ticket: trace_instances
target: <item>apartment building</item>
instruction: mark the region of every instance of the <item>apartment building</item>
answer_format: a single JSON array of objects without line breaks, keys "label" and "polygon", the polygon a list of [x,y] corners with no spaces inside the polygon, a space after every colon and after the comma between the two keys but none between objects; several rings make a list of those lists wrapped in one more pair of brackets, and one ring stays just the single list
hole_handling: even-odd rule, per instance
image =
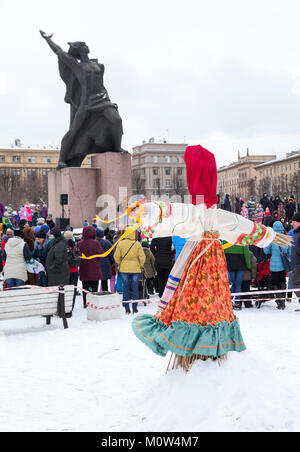
[{"label": "apartment building", "polygon": [[271,195],[275,196],[279,193],[282,197],[294,195],[296,199],[299,199],[300,191],[300,151],[295,151],[293,152],[287,153],[285,158],[276,159],[260,164],[255,167],[256,175],[256,183],[262,193],[267,192]]},{"label": "apartment building", "polygon": [[230,195],[232,202],[234,202],[235,197],[241,197],[248,200],[252,194],[254,196],[259,196],[258,192],[259,190],[256,167],[266,162],[271,161],[276,159],[276,155],[250,155],[248,148],[245,156],[241,157],[238,151],[238,160],[227,166],[223,166],[218,169],[218,174],[217,191],[220,196],[220,202],[222,203],[226,194]]},{"label": "apartment building", "polygon": [[276,155],[250,155],[247,150],[247,155],[243,157],[238,156],[238,161],[218,169],[218,183],[217,188],[220,195],[220,200],[222,203],[226,193],[230,195],[232,202],[238,196],[243,198],[247,201],[252,195],[258,201],[264,192],[271,196],[275,196],[278,194],[282,197],[294,195],[296,199],[300,199],[300,151],[294,151],[286,154],[285,158],[277,159]]},{"label": "apartment building", "polygon": [[[14,143],[8,146],[0,146],[0,194],[2,201],[6,203],[10,202],[18,205],[27,201],[35,203],[40,197],[47,202],[48,191],[47,182],[47,178],[48,172],[57,167],[60,150],[58,147],[48,146],[24,146],[17,138]],[[83,162],[82,167],[91,167],[91,156],[87,156]]]},{"label": "apartment building", "polygon": [[132,153],[132,186],[134,195],[144,195],[148,200],[153,196],[172,196],[177,195],[179,199],[183,199],[184,195],[188,194],[185,162],[183,158],[187,144],[183,143],[169,143],[165,140],[157,141],[152,137],[147,141],[143,141],[141,145],[135,146]]}]

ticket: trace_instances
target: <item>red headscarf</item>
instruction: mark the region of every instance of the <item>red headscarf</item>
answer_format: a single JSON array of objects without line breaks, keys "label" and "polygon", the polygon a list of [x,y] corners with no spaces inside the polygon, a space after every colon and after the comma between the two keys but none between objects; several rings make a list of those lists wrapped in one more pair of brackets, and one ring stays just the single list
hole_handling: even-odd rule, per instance
[{"label": "red headscarf", "polygon": [[190,194],[192,198],[192,202],[195,206],[199,201],[197,203],[197,195],[204,195],[204,202],[208,208],[219,202],[216,194],[217,182],[217,170],[215,158],[211,152],[199,145],[195,146],[188,146],[185,151],[184,158],[186,164],[187,176],[187,183]]}]

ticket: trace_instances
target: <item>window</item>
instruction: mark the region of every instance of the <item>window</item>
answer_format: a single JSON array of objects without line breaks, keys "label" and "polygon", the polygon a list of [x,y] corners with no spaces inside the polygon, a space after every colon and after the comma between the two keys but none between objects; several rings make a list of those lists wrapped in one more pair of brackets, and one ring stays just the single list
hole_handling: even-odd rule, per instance
[{"label": "window", "polygon": [[5,168],[1,168],[0,170],[0,174],[3,175],[7,174],[6,173],[6,169]]},{"label": "window", "polygon": [[170,175],[171,173],[171,168],[167,167],[166,169],[165,167],[165,175]]},{"label": "window", "polygon": [[36,157],[34,156],[29,156],[28,159],[28,163],[36,163]]},{"label": "window", "polygon": [[[5,155],[0,155],[0,161],[1,163],[5,163]],[[299,163],[300,165],[300,162]]]},{"label": "window", "polygon": [[18,168],[12,168],[12,175],[19,176],[20,176],[20,169]]},{"label": "window", "polygon": [[158,168],[153,168],[153,175],[158,175]]},{"label": "window", "polygon": [[36,169],[34,168],[28,168],[27,171],[27,175],[30,176],[35,174],[36,173]]},{"label": "window", "polygon": [[13,156],[12,159],[13,162],[16,163],[20,163],[21,161],[21,157],[19,156]]},{"label": "window", "polygon": [[158,162],[158,157],[157,156],[153,156],[153,162],[156,163]]},{"label": "window", "polygon": [[182,175],[182,168],[177,168],[177,175]]},{"label": "window", "polygon": [[49,168],[43,168],[42,170],[42,174],[43,176],[47,176],[47,175],[50,170]]},{"label": "window", "polygon": [[179,163],[183,163],[184,162],[183,157],[179,156],[177,158],[177,162]]},{"label": "window", "polygon": [[51,157],[47,156],[43,156],[42,158],[42,162],[45,163],[51,163]]},{"label": "window", "polygon": [[166,179],[165,182],[165,187],[167,188],[171,187],[171,180],[170,179]]},{"label": "window", "polygon": [[91,164],[91,157],[88,157],[87,159],[87,163],[90,164]]},{"label": "window", "polygon": [[168,164],[169,162],[170,164],[171,160],[170,156],[165,156],[165,160]]}]

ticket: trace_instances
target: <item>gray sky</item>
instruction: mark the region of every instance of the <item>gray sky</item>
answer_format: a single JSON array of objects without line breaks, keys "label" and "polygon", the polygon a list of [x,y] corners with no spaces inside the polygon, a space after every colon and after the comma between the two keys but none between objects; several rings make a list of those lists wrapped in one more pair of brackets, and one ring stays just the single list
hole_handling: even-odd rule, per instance
[{"label": "gray sky", "polygon": [[26,145],[59,145],[69,123],[69,106],[64,103],[65,86],[58,73],[57,59],[39,33],[39,29],[55,34],[52,39],[67,51],[67,41],[85,40],[91,50],[90,57],[99,59],[105,66],[104,82],[112,101],[118,104],[124,127],[123,148],[131,151],[132,147],[151,137],[190,144],[201,144],[214,152],[219,166],[236,160],[238,150],[244,155],[248,146],[251,153],[275,153],[279,157],[290,151],[300,149],[300,0],[185,0],[112,0],[108,2],[103,0],[47,0],[1,0],[0,129],[0,145],[10,144],[17,137]]}]

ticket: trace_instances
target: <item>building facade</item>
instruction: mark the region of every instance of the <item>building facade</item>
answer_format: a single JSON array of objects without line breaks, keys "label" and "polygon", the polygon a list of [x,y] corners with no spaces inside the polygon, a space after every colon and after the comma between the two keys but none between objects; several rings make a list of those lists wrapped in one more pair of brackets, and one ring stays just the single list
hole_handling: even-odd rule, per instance
[{"label": "building facade", "polygon": [[242,157],[238,154],[238,160],[230,165],[221,167],[218,170],[218,176],[217,191],[220,196],[220,202],[222,203],[226,194],[230,195],[231,201],[233,204],[236,197],[241,197],[247,201],[251,196],[257,196],[257,182],[256,178],[257,174],[256,170],[256,166],[271,160],[276,159],[276,155],[250,155],[248,149],[246,156]]},{"label": "building facade", "polygon": [[[60,149],[57,147],[41,147],[25,146],[20,143],[20,140],[15,140],[15,143],[9,146],[0,146],[0,201],[4,203],[16,204],[16,207],[26,202],[35,203],[47,202],[48,195],[47,178],[48,172],[56,168],[58,163]],[[87,156],[83,162],[82,167],[91,167],[91,156]]]},{"label": "building facade", "polygon": [[154,138],[150,138],[148,142],[144,141],[141,145],[135,146],[132,153],[132,182],[133,194],[137,196],[144,195],[148,200],[153,196],[159,197],[166,196],[170,197],[174,196],[178,197],[178,200],[183,200],[184,196],[188,193],[185,162],[183,158],[187,144],[183,143],[169,143],[164,140],[156,142]]},{"label": "building facade", "polygon": [[293,195],[296,200],[300,200],[300,151],[296,151],[287,153],[285,158],[275,159],[255,166],[257,186],[260,188],[260,192],[266,192],[269,194],[274,196],[279,195],[283,198]]},{"label": "building facade", "polygon": [[233,204],[236,197],[241,197],[247,202],[253,195],[257,202],[265,192],[270,196],[274,196],[279,195],[283,198],[292,195],[298,200],[300,193],[300,152],[297,151],[286,154],[285,158],[277,159],[276,155],[250,155],[247,150],[247,155],[241,158],[240,153],[236,162],[218,169],[218,180],[217,189],[220,196],[220,202],[222,203],[226,194],[229,194]]}]

